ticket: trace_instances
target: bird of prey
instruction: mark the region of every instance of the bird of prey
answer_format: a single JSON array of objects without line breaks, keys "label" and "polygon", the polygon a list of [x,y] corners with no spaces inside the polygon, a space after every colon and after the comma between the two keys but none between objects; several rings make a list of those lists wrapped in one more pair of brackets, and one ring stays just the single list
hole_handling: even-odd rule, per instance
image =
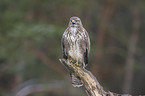
[{"label": "bird of prey", "polygon": [[[88,59],[90,48],[90,41],[89,36],[87,32],[84,28],[80,19],[81,18],[75,17],[71,17],[69,23],[68,27],[63,34],[62,39],[62,50],[63,58],[67,60],[67,59],[72,61],[75,62],[76,65],[80,67],[85,68],[88,63]],[[78,87],[83,86],[82,82],[78,79],[80,78],[75,77],[73,73],[72,75],[71,71],[70,74],[72,80],[72,84],[74,87]]]}]

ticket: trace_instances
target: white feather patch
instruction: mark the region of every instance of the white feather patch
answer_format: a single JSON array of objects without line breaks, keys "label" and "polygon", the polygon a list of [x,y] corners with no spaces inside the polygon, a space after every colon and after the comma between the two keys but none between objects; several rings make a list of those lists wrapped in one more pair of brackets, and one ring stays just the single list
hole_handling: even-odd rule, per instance
[{"label": "white feather patch", "polygon": [[[82,39],[82,36],[76,34],[78,30],[76,29],[78,28],[72,27],[70,29],[71,35],[72,36],[68,35],[68,40],[71,42],[72,42],[70,46],[71,46],[69,52],[69,54],[73,59],[83,61],[83,54],[81,54],[81,50],[79,44],[79,40]],[[72,43],[73,43],[73,46],[72,44]],[[79,33],[80,35],[80,32]],[[79,38],[79,39],[78,40],[78,38]]]}]

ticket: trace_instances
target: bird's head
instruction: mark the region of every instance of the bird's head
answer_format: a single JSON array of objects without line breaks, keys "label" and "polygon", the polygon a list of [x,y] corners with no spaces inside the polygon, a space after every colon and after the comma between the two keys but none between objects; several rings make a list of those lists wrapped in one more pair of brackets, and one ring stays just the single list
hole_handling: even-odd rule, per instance
[{"label": "bird's head", "polygon": [[81,21],[79,17],[71,17],[70,19],[69,26],[74,27],[76,27],[82,25]]}]

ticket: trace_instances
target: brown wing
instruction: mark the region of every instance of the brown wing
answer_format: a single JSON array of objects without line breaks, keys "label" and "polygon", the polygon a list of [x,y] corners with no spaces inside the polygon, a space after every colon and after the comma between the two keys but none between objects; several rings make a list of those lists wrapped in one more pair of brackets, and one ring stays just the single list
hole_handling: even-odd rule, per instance
[{"label": "brown wing", "polygon": [[84,42],[86,46],[85,49],[84,56],[84,60],[85,64],[88,64],[89,55],[90,49],[90,40],[89,36],[86,30],[85,29],[86,32],[85,32],[87,36],[85,39],[85,42]]},{"label": "brown wing", "polygon": [[61,42],[62,46],[62,51],[63,57],[64,59],[68,59],[68,53],[67,52],[68,48],[68,44],[67,39],[68,27],[63,34]]}]

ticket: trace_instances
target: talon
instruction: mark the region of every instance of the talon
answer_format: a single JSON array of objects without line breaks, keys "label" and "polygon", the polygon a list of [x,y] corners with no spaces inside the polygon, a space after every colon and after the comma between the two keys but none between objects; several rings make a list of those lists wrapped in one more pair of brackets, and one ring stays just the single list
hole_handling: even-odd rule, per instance
[{"label": "talon", "polygon": [[78,64],[76,61],[75,65],[78,67],[81,67],[81,64]]},{"label": "talon", "polygon": [[73,60],[72,59],[68,61],[72,62],[70,63],[73,63]]}]

